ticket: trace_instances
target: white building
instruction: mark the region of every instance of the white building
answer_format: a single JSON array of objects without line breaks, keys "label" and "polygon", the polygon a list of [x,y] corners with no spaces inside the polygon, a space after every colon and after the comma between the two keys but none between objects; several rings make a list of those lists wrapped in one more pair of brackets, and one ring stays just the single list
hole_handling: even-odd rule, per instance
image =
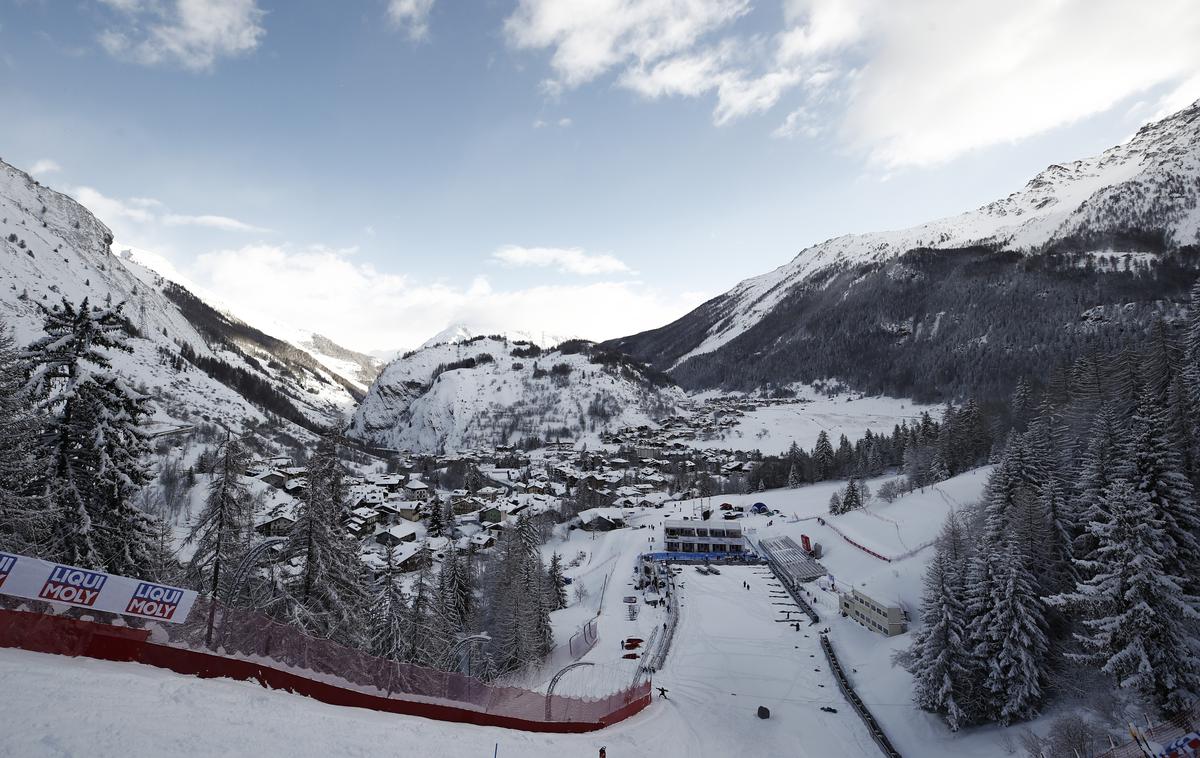
[{"label": "white building", "polygon": [[898,606],[887,606],[871,598],[855,588],[849,593],[841,593],[839,604],[842,615],[853,619],[869,629],[889,637],[901,634],[907,631],[907,617],[903,609]]}]

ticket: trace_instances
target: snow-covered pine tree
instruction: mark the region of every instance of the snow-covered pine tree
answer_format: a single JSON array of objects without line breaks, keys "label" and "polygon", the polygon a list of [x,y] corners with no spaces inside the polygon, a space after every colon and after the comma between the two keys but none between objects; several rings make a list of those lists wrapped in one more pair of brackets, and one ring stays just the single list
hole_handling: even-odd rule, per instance
[{"label": "snow-covered pine tree", "polygon": [[563,572],[562,560],[559,552],[553,552],[548,570],[547,595],[550,610],[558,610],[567,607],[568,598],[566,588],[566,582]]},{"label": "snow-covered pine tree", "polygon": [[447,664],[447,654],[454,641],[440,598],[439,589],[434,585],[430,563],[424,562],[410,585],[406,624],[408,635],[405,657],[408,662],[431,668],[445,668]]},{"label": "snow-covered pine tree", "polygon": [[829,503],[829,513],[832,515],[839,515],[844,512],[841,495],[835,490],[831,495]]},{"label": "snow-covered pine tree", "polygon": [[966,611],[963,602],[965,579],[963,572],[966,563],[960,555],[963,539],[957,515],[952,512],[948,518],[925,574],[921,611],[922,628],[915,634],[911,650],[914,681],[914,701],[921,708],[944,715],[953,732],[971,721],[974,676],[972,655],[969,645]]},{"label": "snow-covered pine tree", "polygon": [[440,500],[435,496],[430,504],[430,509],[426,527],[428,536],[433,537],[441,537],[444,529],[444,511]]},{"label": "snow-covered pine tree", "polygon": [[228,592],[234,569],[249,546],[252,531],[251,496],[242,479],[250,460],[250,455],[240,440],[228,436],[213,453],[214,466],[205,505],[193,525],[187,538],[187,544],[195,544],[195,549],[186,573],[192,586],[216,599]]},{"label": "snow-covered pine tree", "polygon": [[407,626],[409,604],[402,587],[401,577],[395,554],[396,547],[386,551],[384,570],[372,594],[367,650],[373,655],[395,661],[405,661],[410,636]]},{"label": "snow-covered pine tree", "polygon": [[25,388],[26,362],[18,350],[11,332],[0,321],[0,550],[41,557],[47,555],[46,537],[48,530],[45,494],[47,466],[40,462],[39,436],[41,420],[33,408]]},{"label": "snow-covered pine tree", "polygon": [[1072,547],[1072,522],[1066,511],[1066,501],[1063,491],[1056,478],[1050,478],[1041,490],[1038,501],[1038,513],[1047,530],[1041,540],[1042,554],[1027,556],[1030,566],[1041,565],[1041,570],[1037,572],[1039,594],[1044,596],[1064,591],[1074,585],[1075,575]]},{"label": "snow-covered pine tree", "polygon": [[1086,577],[1091,570],[1089,563],[1097,546],[1095,535],[1088,527],[1091,522],[1108,520],[1104,492],[1114,479],[1132,477],[1133,473],[1125,453],[1122,425],[1111,405],[1103,405],[1096,414],[1074,489],[1074,502],[1069,509],[1072,521],[1074,568],[1077,578]]},{"label": "snow-covered pine tree", "polygon": [[790,465],[787,482],[787,488],[797,488],[803,485],[803,482],[798,470],[796,462]]},{"label": "snow-covered pine tree", "polygon": [[492,599],[494,614],[492,630],[492,657],[500,674],[518,670],[544,657],[552,647],[552,635],[549,620],[549,607],[544,589],[546,584],[545,571],[539,556],[540,541],[536,529],[526,516],[522,516],[515,527],[504,532],[500,546],[500,562]]},{"label": "snow-covered pine tree", "polygon": [[1166,569],[1173,575],[1185,578],[1187,590],[1194,594],[1200,593],[1200,517],[1192,485],[1181,469],[1179,451],[1167,435],[1163,409],[1154,405],[1144,394],[1133,415],[1129,439],[1125,451],[1126,458],[1131,462],[1134,486],[1148,495],[1163,528]]},{"label": "snow-covered pine tree", "polygon": [[1170,714],[1187,709],[1200,691],[1200,661],[1195,630],[1200,627],[1200,599],[1185,593],[1182,579],[1169,569],[1169,538],[1161,513],[1147,491],[1119,478],[1104,489],[1103,520],[1090,521],[1088,528],[1095,538],[1094,572],[1070,593],[1051,599],[1056,604],[1080,609],[1086,615],[1076,638],[1084,645],[1084,652],[1070,656],[1079,661],[1097,666],[1124,686],[1133,688]]},{"label": "snow-covered pine tree", "polygon": [[1031,418],[1033,409],[1032,400],[1032,392],[1028,382],[1025,377],[1021,377],[1016,384],[1010,403],[1010,408],[1012,415],[1013,426],[1016,431],[1023,431]]},{"label": "snow-covered pine tree", "polygon": [[854,510],[861,509],[863,505],[858,483],[855,479],[851,478],[848,482],[841,500],[841,512],[845,513]]},{"label": "snow-covered pine tree", "polygon": [[1188,323],[1185,339],[1185,372],[1191,392],[1194,407],[1200,408],[1200,279],[1197,279],[1191,290],[1188,311]]},{"label": "snow-covered pine tree", "polygon": [[1007,540],[989,547],[983,559],[993,564],[990,573],[994,578],[992,599],[985,612],[972,620],[972,639],[976,641],[975,660],[983,666],[984,676],[981,685],[981,700],[986,717],[1005,725],[1036,716],[1044,698],[1050,646],[1047,636],[1044,603],[1037,593],[1034,578],[1018,546]]},{"label": "snow-covered pine tree", "polygon": [[816,480],[821,481],[832,477],[836,468],[835,453],[826,430],[821,430],[819,434],[811,456]]},{"label": "snow-covered pine tree", "polygon": [[154,526],[151,517],[132,504],[133,496],[149,477],[141,461],[149,450],[139,426],[147,400],[112,376],[106,350],[132,351],[124,342],[125,322],[119,306],[102,309],[90,306],[85,298],[77,308],[64,298],[61,306],[43,310],[45,335],[26,350],[32,365],[28,389],[48,417],[42,452],[52,470],[50,488],[52,553],[62,562],[136,576],[154,562]]},{"label": "snow-covered pine tree", "polygon": [[298,569],[287,583],[287,615],[289,620],[316,636],[327,637],[351,647],[360,643],[367,595],[364,568],[359,557],[359,546],[347,533],[342,523],[344,504],[343,479],[341,465],[337,457],[337,445],[333,437],[323,437],[308,465],[308,492],[297,511],[297,519],[290,532],[288,557]]},{"label": "snow-covered pine tree", "polygon": [[446,552],[438,579],[438,595],[439,611],[443,618],[449,633],[458,636],[471,632],[475,627],[475,616],[474,579],[470,555],[460,552],[452,542]]}]

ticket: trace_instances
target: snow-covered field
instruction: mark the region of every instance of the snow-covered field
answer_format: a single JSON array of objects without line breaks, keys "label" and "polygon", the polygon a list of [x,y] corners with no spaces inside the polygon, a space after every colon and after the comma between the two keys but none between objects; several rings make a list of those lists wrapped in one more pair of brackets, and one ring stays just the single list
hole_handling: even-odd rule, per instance
[{"label": "snow-covered field", "polygon": [[906,399],[844,395],[830,397],[814,392],[806,392],[809,402],[762,406],[737,419],[737,425],[711,438],[689,440],[688,445],[701,449],[758,450],[766,454],[778,454],[786,450],[794,441],[806,450],[812,447],[821,431],[826,431],[835,446],[843,433],[852,441],[862,437],[866,430],[890,434],[894,426],[906,420],[910,425],[926,410],[936,417],[941,414],[936,406],[920,405]]}]

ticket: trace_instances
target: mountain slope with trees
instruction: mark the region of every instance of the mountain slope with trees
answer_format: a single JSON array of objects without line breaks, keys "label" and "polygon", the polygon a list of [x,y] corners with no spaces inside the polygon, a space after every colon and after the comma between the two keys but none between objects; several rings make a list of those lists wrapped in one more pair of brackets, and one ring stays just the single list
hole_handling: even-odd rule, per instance
[{"label": "mountain slope with trees", "polygon": [[607,343],[671,374],[685,388],[748,389],[835,377],[866,391],[940,401],[972,395],[983,401],[1008,396],[1020,376],[1043,376],[1061,359],[1096,349],[1107,350],[1141,334],[1158,318],[1178,319],[1200,261],[1200,102],[1141,130],[1127,142],[1095,157],[1047,168],[1020,191],[973,211],[901,231],[844,236],[807,248],[780,269],[742,283],[670,325]]}]

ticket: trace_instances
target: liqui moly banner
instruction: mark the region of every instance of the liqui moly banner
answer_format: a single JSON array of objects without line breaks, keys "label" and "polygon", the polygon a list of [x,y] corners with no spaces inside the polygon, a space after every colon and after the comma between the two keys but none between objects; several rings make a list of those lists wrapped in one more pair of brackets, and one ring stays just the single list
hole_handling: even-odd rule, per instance
[{"label": "liqui moly banner", "polygon": [[55,563],[29,557],[0,552],[0,594],[45,601],[181,624],[185,620],[196,598],[196,592],[122,576]]}]

